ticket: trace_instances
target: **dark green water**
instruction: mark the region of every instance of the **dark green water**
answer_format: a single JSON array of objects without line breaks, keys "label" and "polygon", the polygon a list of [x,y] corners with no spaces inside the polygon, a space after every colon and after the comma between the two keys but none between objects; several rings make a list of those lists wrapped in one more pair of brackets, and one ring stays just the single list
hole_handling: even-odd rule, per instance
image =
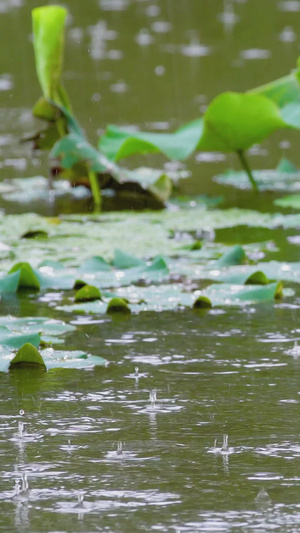
[{"label": "dark green water", "polygon": [[[299,295],[291,300],[241,308],[214,309],[201,317],[189,312],[142,313],[123,321],[73,315],[70,320],[78,329],[67,337],[67,347],[97,353],[110,361],[109,367],[86,371],[58,370],[35,376],[18,372],[0,375],[0,530],[7,532],[46,533],[159,531],[182,533],[198,531],[227,532],[270,531],[295,532],[300,530],[299,483],[298,465],[300,454],[299,389],[300,376],[299,351],[291,352],[294,341],[300,339],[299,318]],[[65,83],[79,118],[93,142],[108,122],[160,129],[171,129],[195,117],[218,92],[229,89],[244,90],[285,74],[294,67],[299,48],[300,2],[264,0],[222,2],[218,0],[106,0],[79,2],[64,1],[72,15],[67,33]],[[47,173],[47,162],[31,155],[29,147],[18,143],[19,137],[35,128],[29,110],[39,95],[30,40],[30,10],[41,2],[1,0],[0,5],[1,73],[0,145],[1,179]],[[210,178],[235,161],[198,153],[188,165],[192,177],[181,183],[182,192],[226,194],[226,204],[269,209],[275,195],[262,194],[258,202],[249,194],[215,184]],[[287,238],[298,231],[241,229],[217,231],[216,241],[227,243],[273,240],[279,245],[278,259],[299,260],[298,245],[289,243]],[[297,134],[283,132],[252,151],[251,160],[255,168],[273,167],[284,154],[300,165]],[[1,302],[1,314],[39,315],[67,319],[30,294],[8,304]],[[29,490],[14,498],[14,482],[27,475]],[[7,211],[29,210],[28,206],[4,204]],[[229,434],[229,451],[221,450],[223,434]],[[58,205],[53,209],[70,211],[70,205]],[[26,425],[22,436],[17,425],[21,420]],[[156,390],[155,405],[148,397]],[[123,442],[122,453],[117,453],[118,442]],[[269,493],[270,501],[262,496],[263,489]],[[34,206],[43,213],[45,206]]]}]

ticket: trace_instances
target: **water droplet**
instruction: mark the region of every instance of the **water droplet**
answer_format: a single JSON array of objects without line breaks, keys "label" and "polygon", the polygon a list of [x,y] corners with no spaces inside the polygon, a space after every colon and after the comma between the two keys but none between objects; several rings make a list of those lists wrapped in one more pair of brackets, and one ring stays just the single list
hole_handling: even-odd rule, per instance
[{"label": "water droplet", "polygon": [[150,398],[151,407],[154,408],[155,408],[155,404],[157,399],[157,393],[156,389],[154,389],[150,391],[149,400]]},{"label": "water droplet", "polygon": [[123,453],[123,443],[122,441],[118,441],[117,446],[117,454],[120,455]]},{"label": "water droplet", "polygon": [[27,473],[23,473],[22,476],[21,480],[22,484],[21,491],[23,492],[27,492],[29,488],[28,480],[27,475]]},{"label": "water droplet", "polygon": [[18,478],[17,480],[15,480],[14,492],[13,497],[15,497],[19,495],[20,493],[20,482]]},{"label": "water droplet", "polygon": [[20,416],[22,416],[26,413],[25,412],[22,408],[19,412]]},{"label": "water droplet", "polygon": [[23,438],[24,434],[24,429],[25,425],[22,421],[18,421],[18,436],[21,440]]},{"label": "water droplet", "polygon": [[84,493],[82,492],[81,491],[78,495],[78,501],[77,505],[80,506],[83,504],[84,498]]},{"label": "water droplet", "polygon": [[222,451],[228,452],[227,451],[229,450],[228,441],[228,435],[226,434],[224,434],[223,437]]}]

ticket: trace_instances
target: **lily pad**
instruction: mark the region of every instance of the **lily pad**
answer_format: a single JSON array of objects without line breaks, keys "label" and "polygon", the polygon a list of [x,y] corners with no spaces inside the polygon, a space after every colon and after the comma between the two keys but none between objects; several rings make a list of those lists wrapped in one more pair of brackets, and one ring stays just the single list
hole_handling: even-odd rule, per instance
[{"label": "lily pad", "polygon": [[[63,321],[45,317],[32,317],[18,318],[11,316],[0,317],[0,327],[8,328],[13,334],[19,333],[26,334],[34,334],[38,333],[44,336],[44,335],[59,336],[73,331],[76,329],[73,325],[67,324]],[[38,343],[30,342],[38,348]]]},{"label": "lily pad", "polygon": [[21,348],[24,344],[29,343],[33,345],[38,348],[40,341],[40,337],[39,333],[33,332],[29,333],[25,333],[15,332],[3,326],[2,326],[0,330],[0,345],[12,350]]},{"label": "lily pad", "polygon": [[107,361],[100,356],[94,356],[89,354],[89,353],[77,350],[73,351],[61,350],[54,350],[52,347],[43,349],[39,352],[36,348],[30,344],[24,344],[16,355],[15,357],[13,353],[8,352],[4,349],[0,351],[0,371],[6,371],[19,365],[21,367],[31,365],[39,365],[47,370],[63,368],[78,369],[92,368],[96,366],[107,366]]},{"label": "lily pad", "polygon": [[235,265],[239,265],[245,263],[247,259],[246,255],[243,249],[240,245],[236,245],[231,248],[221,257],[215,262],[215,266],[220,268]]},{"label": "lily pad", "polygon": [[206,296],[212,302],[213,306],[234,305],[243,305],[252,303],[272,301],[272,300],[282,298],[283,295],[282,282],[276,282],[263,286],[247,285],[239,286],[241,285],[223,284],[213,284],[203,291],[202,291],[201,295]]},{"label": "lily pad", "polygon": [[[300,190],[300,171],[291,164],[288,164],[286,160],[279,162],[277,169],[272,170],[261,170],[253,171],[253,174],[260,190],[281,191],[285,191],[296,192]],[[250,188],[247,174],[242,171],[236,171],[230,170],[223,174],[215,177],[214,179],[217,183],[234,186],[241,189],[246,189]]]},{"label": "lily pad", "polygon": [[146,266],[144,261],[141,260],[135,256],[126,253],[119,249],[116,249],[114,253],[114,258],[113,262],[114,266],[120,269],[125,269],[138,266]]},{"label": "lily pad", "polygon": [[[290,281],[296,283],[300,283],[300,262],[284,262],[270,261],[268,262],[261,262],[254,265],[250,265],[234,266],[226,269],[203,269],[198,275],[195,275],[195,279],[203,278],[221,282],[236,284],[252,284],[250,283],[265,284],[270,280],[279,280]],[[190,274],[192,276],[191,271]]]},{"label": "lily pad", "polygon": [[108,264],[102,257],[98,256],[94,256],[84,261],[84,263],[79,267],[78,272],[83,274],[88,273],[93,273],[105,271],[111,271],[111,265]]},{"label": "lily pad", "polygon": [[94,356],[82,351],[76,350],[72,351],[62,350],[55,350],[52,348],[47,348],[43,350],[42,349],[41,354],[46,364],[47,370],[53,369],[64,368],[78,369],[91,368],[97,366],[107,366],[107,361],[100,356]]},{"label": "lily pad", "polygon": [[20,280],[21,274],[21,270],[17,270],[16,272],[13,272],[1,278],[0,279],[0,294],[12,293],[16,293],[18,291]]},{"label": "lily pad", "polygon": [[288,195],[284,197],[275,200],[274,203],[277,206],[285,208],[290,208],[299,210],[300,208],[300,194],[294,194],[292,195]]},{"label": "lily pad", "polygon": [[[49,200],[54,198],[59,198],[63,196],[71,197],[75,199],[80,199],[89,198],[91,195],[90,191],[84,186],[73,187],[69,181],[65,180],[55,180],[50,191],[49,186],[49,180],[42,176],[33,176],[35,177],[15,178],[11,180],[7,180],[3,183],[0,183],[0,192],[4,200],[8,202],[16,202],[22,204],[27,204],[37,202],[49,203]],[[40,231],[42,235],[43,230],[35,230]]]},{"label": "lily pad", "polygon": [[29,289],[40,290],[40,282],[35,272],[28,262],[20,262],[15,265],[10,269],[9,274],[16,272],[20,272],[20,276],[19,280],[18,289]]}]

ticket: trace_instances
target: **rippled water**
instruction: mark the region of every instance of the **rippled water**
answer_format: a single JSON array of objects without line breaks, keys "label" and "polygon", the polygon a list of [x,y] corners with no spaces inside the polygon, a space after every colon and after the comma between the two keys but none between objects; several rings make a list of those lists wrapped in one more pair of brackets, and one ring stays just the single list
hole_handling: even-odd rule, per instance
[{"label": "rippled water", "polygon": [[[0,375],[1,406],[0,411],[0,527],[2,531],[47,532],[116,532],[149,531],[183,532],[206,531],[299,531],[300,520],[298,463],[300,454],[299,400],[300,360],[299,298],[299,293],[292,303],[272,303],[240,309],[212,310],[203,316],[187,312],[143,313],[122,321],[75,316],[70,319],[77,331],[68,335],[68,347],[97,353],[111,362],[108,367],[91,370],[59,370],[36,375],[15,372]],[[299,47],[297,39],[300,2],[265,0],[172,0],[91,0],[85,3],[65,1],[71,12],[67,35],[66,84],[77,114],[93,142],[107,122],[167,130],[197,116],[216,93],[227,89],[244,90],[286,73],[295,63]],[[17,144],[20,136],[35,128],[29,110],[40,92],[35,78],[30,37],[30,11],[38,2],[0,0],[0,40],[12,53],[2,54],[0,84],[1,97],[0,128],[1,178],[46,174],[47,161],[29,157],[29,147]],[[187,164],[193,176],[180,185],[185,193],[226,193],[228,202],[250,207],[254,200],[243,192],[213,184],[210,177],[229,166],[221,154],[201,154]],[[246,230],[239,228],[216,232],[220,243],[273,239],[279,246],[278,259],[299,260],[299,238],[291,231]],[[287,155],[298,162],[298,144],[290,144],[294,135],[285,133],[251,151],[252,162],[256,167],[274,166],[279,155]],[[48,315],[50,311],[41,298],[38,304],[25,295],[16,306],[23,315]],[[264,209],[269,200],[265,194],[257,207]],[[0,302],[0,314],[7,313],[7,304]],[[68,211],[72,206],[60,203],[56,208]],[[229,436],[228,448],[222,445],[224,434]],[[57,311],[51,310],[51,316],[66,319]],[[4,205],[9,210],[21,208]]]},{"label": "rippled water", "polygon": [[[269,304],[246,310],[228,310],[224,313],[214,311],[202,318],[191,313],[161,314],[145,313],[117,323],[109,320],[85,324],[69,341],[96,350],[111,362],[108,368],[89,371],[52,371],[44,375],[32,376],[17,372],[1,375],[1,480],[0,489],[1,521],[9,531],[150,531],[204,531],[255,530],[296,531],[299,517],[297,461],[300,455],[300,439],[297,419],[299,403],[299,350],[290,353],[295,338],[299,338],[296,312],[279,305]],[[29,488],[16,495],[15,484],[26,472]],[[229,448],[222,449],[223,434],[229,434]],[[25,425],[20,436],[19,421]]]}]

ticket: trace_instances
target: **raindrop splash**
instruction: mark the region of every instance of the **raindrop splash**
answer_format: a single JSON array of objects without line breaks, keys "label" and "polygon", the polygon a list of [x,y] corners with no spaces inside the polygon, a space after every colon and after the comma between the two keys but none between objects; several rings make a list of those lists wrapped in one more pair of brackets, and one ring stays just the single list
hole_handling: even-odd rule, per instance
[{"label": "raindrop splash", "polygon": [[229,451],[228,440],[228,434],[224,434],[223,437],[222,451],[224,452],[228,452]]},{"label": "raindrop splash", "polygon": [[153,409],[155,409],[156,405],[157,396],[157,392],[156,389],[152,389],[150,392],[149,398],[150,400],[152,410]]},{"label": "raindrop splash", "polygon": [[27,492],[29,490],[29,486],[28,482],[27,473],[23,473],[22,476],[21,481],[22,485],[21,488],[21,492]]},{"label": "raindrop splash", "polygon": [[267,491],[263,488],[261,488],[257,495],[255,499],[255,502],[259,504],[267,504],[271,503],[271,499]]},{"label": "raindrop splash", "polygon": [[24,434],[24,430],[25,424],[21,421],[19,421],[18,424],[18,436],[21,440],[23,438]]},{"label": "raindrop splash", "polygon": [[118,441],[117,446],[117,455],[122,455],[123,453],[123,444],[125,444],[121,441]]}]

